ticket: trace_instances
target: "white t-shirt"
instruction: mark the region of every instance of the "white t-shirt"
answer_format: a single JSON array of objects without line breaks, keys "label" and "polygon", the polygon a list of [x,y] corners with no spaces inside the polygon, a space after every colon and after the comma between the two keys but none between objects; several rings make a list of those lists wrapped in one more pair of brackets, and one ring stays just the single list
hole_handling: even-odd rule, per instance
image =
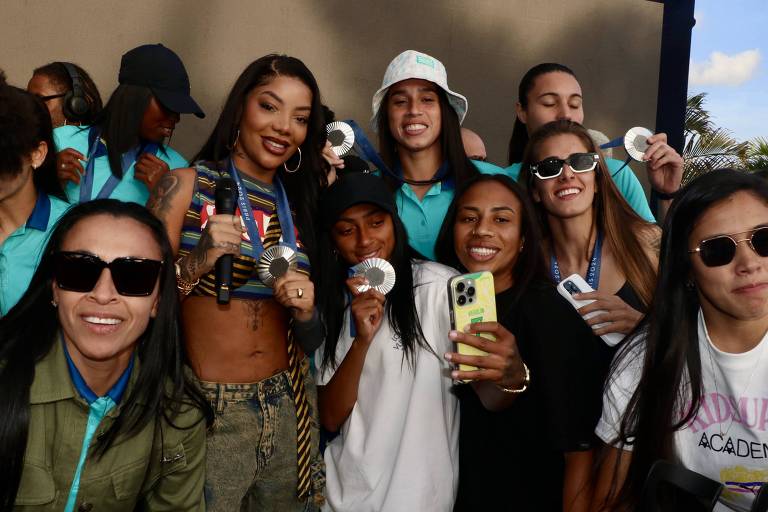
[{"label": "white t-shirt", "polygon": [[[452,269],[433,262],[413,261],[414,298],[425,339],[436,355],[424,349],[416,349],[413,366],[405,358],[399,338],[394,335],[386,315],[367,352],[359,383],[357,400],[339,435],[329,443],[325,451],[327,503],[324,510],[363,512],[392,511],[450,511],[454,504],[458,481],[458,449],[459,415],[458,399],[451,392],[450,368],[442,355],[453,348],[448,336],[450,328],[447,280],[457,273]],[[336,352],[336,360],[339,365],[351,346],[349,307],[347,308]],[[317,385],[326,385],[331,379],[335,370],[318,368]],[[322,361],[323,345],[314,360]]]},{"label": "white t-shirt", "polygon": [[[725,487],[715,511],[739,510],[748,511],[762,482],[768,481],[768,352],[768,332],[756,347],[745,353],[736,354],[721,352],[711,342],[700,310],[698,331],[703,387],[702,403],[695,418],[675,434],[675,444],[679,460],[685,467],[722,483]],[[597,435],[607,443],[615,443],[622,417],[640,378],[644,357],[642,348],[624,359],[619,374],[611,377],[604,398],[603,413],[596,429]]]}]

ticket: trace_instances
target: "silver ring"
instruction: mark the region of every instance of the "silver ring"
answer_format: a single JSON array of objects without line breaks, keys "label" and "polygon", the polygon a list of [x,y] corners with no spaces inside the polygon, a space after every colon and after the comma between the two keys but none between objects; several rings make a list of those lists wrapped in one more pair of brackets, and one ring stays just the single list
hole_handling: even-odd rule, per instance
[{"label": "silver ring", "polygon": [[297,291],[297,298],[302,298],[304,292],[302,288],[298,288]]},{"label": "silver ring", "polygon": [[64,163],[62,163],[61,166],[62,169],[65,169],[66,168],[66,164]]}]

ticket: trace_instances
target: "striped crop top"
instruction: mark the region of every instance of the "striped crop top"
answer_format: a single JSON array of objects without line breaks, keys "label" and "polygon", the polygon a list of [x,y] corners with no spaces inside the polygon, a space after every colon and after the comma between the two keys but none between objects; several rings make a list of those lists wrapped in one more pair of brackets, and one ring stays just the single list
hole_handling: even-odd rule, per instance
[{"label": "striped crop top", "polygon": [[[216,181],[219,177],[228,173],[217,168],[226,169],[226,162],[219,166],[210,162],[196,162],[194,167],[197,174],[192,200],[185,215],[181,233],[179,257],[185,256],[191,252],[197,244],[210,216],[215,214],[215,189]],[[241,254],[233,260],[232,297],[239,299],[258,299],[271,297],[274,290],[260,280],[256,271],[256,261],[250,256],[252,248],[247,231],[241,238]],[[274,186],[256,180],[240,172],[241,179],[246,189],[262,242],[268,227],[274,222],[279,224],[276,207]],[[201,278],[197,285],[190,294],[200,296],[215,296],[215,275],[213,270]],[[297,271],[309,275],[310,265],[305,249],[299,239],[298,231],[296,231],[297,249]],[[235,214],[240,215],[239,207]]]}]

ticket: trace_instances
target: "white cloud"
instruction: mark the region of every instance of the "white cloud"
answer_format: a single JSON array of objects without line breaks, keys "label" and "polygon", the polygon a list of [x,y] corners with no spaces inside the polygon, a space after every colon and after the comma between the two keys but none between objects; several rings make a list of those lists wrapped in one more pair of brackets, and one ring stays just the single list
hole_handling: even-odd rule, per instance
[{"label": "white cloud", "polygon": [[731,55],[716,51],[711,53],[709,59],[702,63],[691,62],[689,79],[690,85],[721,85],[738,86],[751,79],[757,70],[761,59],[760,49],[753,49]]}]

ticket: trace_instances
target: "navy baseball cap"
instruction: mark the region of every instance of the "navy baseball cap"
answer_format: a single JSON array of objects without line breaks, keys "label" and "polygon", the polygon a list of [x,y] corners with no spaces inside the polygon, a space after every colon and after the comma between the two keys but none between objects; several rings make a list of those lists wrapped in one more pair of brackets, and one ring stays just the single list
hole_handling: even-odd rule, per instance
[{"label": "navy baseball cap", "polygon": [[206,117],[204,112],[190,95],[190,85],[188,75],[182,62],[176,53],[161,44],[146,44],[133,49],[125,53],[122,57],[118,80],[120,84],[148,87],[159,102],[168,110],[178,113],[191,113],[200,118]]},{"label": "navy baseball cap", "polygon": [[342,175],[325,191],[322,198],[321,207],[324,223],[327,227],[333,225],[346,209],[358,204],[367,203],[375,205],[394,216],[397,216],[397,208],[395,204],[393,194],[383,179],[376,175],[365,172],[351,172]]}]

